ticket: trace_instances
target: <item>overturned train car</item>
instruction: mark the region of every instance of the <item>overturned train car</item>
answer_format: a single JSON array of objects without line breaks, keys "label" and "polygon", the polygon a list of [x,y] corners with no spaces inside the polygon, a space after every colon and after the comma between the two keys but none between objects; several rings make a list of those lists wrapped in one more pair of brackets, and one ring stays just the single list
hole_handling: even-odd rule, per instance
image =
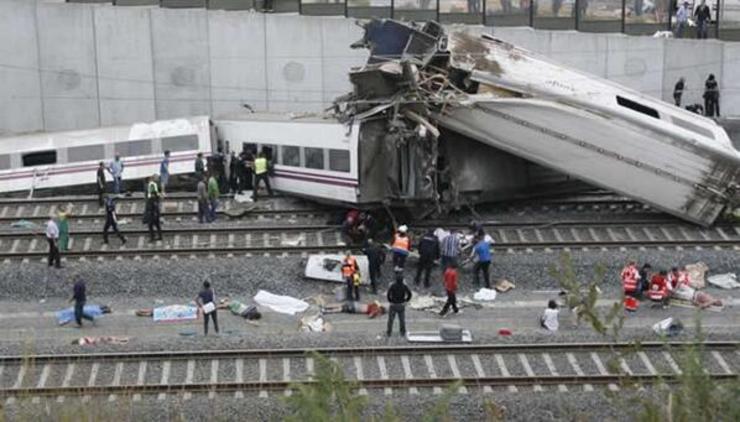
[{"label": "overturned train car", "polygon": [[[740,178],[740,154],[732,145],[725,131],[713,121],[608,81],[552,63],[541,57],[494,38],[461,30],[447,34],[444,28],[432,22],[418,26],[387,20],[374,20],[367,24],[365,38],[355,46],[369,48],[370,56],[367,65],[349,75],[356,88],[352,94],[337,101],[347,118],[383,115],[387,127],[381,143],[389,150],[389,162],[405,155],[397,152],[416,145],[415,180],[439,180],[425,185],[431,190],[443,185],[439,179],[464,180],[465,164],[446,169],[443,145],[454,153],[471,141],[490,147],[490,167],[500,172],[490,177],[514,181],[515,188],[528,189],[527,184],[500,171],[505,162],[495,158],[517,157],[511,163],[536,163],[553,171],[625,195],[686,220],[703,225],[710,225],[727,206],[737,203]],[[445,199],[439,190],[430,195],[439,200]],[[511,171],[521,171],[521,166],[512,164]],[[452,189],[453,199],[461,190]],[[470,160],[480,160],[483,153]]]}]

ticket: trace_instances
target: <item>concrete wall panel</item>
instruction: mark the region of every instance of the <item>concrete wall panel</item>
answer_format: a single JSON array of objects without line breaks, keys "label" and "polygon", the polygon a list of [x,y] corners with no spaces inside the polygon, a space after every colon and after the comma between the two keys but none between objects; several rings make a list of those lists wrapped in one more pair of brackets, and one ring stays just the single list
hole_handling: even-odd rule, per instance
[{"label": "concrete wall panel", "polygon": [[37,8],[40,62],[42,70],[42,87],[44,111],[45,129],[53,131],[74,128],[86,128],[95,127],[100,124],[98,101],[98,94],[93,19],[93,10],[95,6],[80,4],[55,4],[39,3]]},{"label": "concrete wall panel", "polygon": [[722,59],[722,43],[714,40],[695,40],[673,39],[666,43],[664,58],[663,87],[663,100],[673,102],[672,95],[674,86],[678,79],[683,76],[686,80],[686,87],[682,100],[682,104],[703,103],[702,95],[704,90],[704,82],[710,73],[714,73],[717,78],[721,81]]},{"label": "concrete wall panel", "polygon": [[156,110],[157,119],[206,114],[211,114],[210,72],[207,11],[203,9],[151,9]]},{"label": "concrete wall panel", "polygon": [[350,19],[336,18],[331,19],[327,18],[322,21],[323,81],[323,100],[326,105],[331,104],[335,98],[352,90],[352,86],[349,80],[348,72],[352,67],[361,66],[367,61],[367,51],[363,49],[353,49],[349,47],[352,42],[363,39],[363,30]]},{"label": "concrete wall panel", "polygon": [[105,7],[95,9],[95,19],[97,54],[97,65],[99,77],[101,125],[115,125],[141,121],[155,120],[154,85],[149,10],[141,8]]},{"label": "concrete wall panel", "polygon": [[0,2],[0,135],[13,133],[43,130],[41,89],[36,31],[36,8],[34,3],[23,0],[8,0]]},{"label": "concrete wall panel", "polygon": [[243,111],[242,104],[249,104],[254,110],[267,110],[267,102],[265,55],[265,15],[248,12],[234,12],[212,11],[209,15],[209,29],[212,99],[212,108],[214,116]]},{"label": "concrete wall panel", "polygon": [[723,47],[723,58],[721,76],[719,80],[720,94],[720,111],[723,116],[740,116],[740,78],[737,77],[740,72],[740,43],[734,43],[726,42]]},{"label": "concrete wall panel", "polygon": [[322,38],[321,23],[325,18],[275,14],[277,15],[265,15],[267,44],[266,59],[268,98],[268,108],[272,111],[314,111],[322,109],[323,101],[322,48]]},{"label": "concrete wall panel", "polygon": [[551,33],[549,57],[556,62],[572,67],[596,76],[605,77],[607,65],[607,36],[600,34],[593,34],[581,33],[573,31],[554,31]]},{"label": "concrete wall panel", "polygon": [[552,31],[537,30],[527,27],[503,27],[497,28],[493,27],[493,34],[494,36],[517,46],[533,52],[545,55],[549,55],[550,51],[551,37]]},{"label": "concrete wall panel", "polygon": [[662,98],[663,76],[664,39],[629,36],[624,35],[620,36],[609,36],[607,43],[607,78],[648,95],[658,98]]}]

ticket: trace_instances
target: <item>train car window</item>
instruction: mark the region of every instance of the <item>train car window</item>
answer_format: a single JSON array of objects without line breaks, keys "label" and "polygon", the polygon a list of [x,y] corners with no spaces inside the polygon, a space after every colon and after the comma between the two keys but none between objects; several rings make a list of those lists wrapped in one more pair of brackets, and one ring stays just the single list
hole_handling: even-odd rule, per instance
[{"label": "train car window", "polygon": [[273,161],[276,157],[277,153],[277,146],[275,145],[268,145],[262,144],[260,150],[264,153],[266,157],[269,161]]},{"label": "train car window", "polygon": [[194,134],[189,135],[185,135],[166,137],[161,138],[162,144],[162,150],[165,151],[169,150],[171,152],[188,151],[198,150],[198,136]]},{"label": "train car window", "polygon": [[703,136],[711,139],[715,139],[714,134],[710,131],[706,129],[685,120],[674,117],[672,117],[672,121],[678,126],[682,128],[693,132]]},{"label": "train car window", "polygon": [[11,158],[9,154],[2,154],[4,155],[0,155],[0,170],[6,170],[11,168]]},{"label": "train car window", "polygon": [[99,161],[103,160],[105,157],[105,149],[104,145],[86,145],[88,146],[70,147],[67,151],[67,158],[68,162]]},{"label": "train car window", "polygon": [[300,151],[299,147],[295,146],[281,146],[281,159],[280,164],[287,166],[300,167]]},{"label": "train car window", "polygon": [[152,140],[139,140],[135,141],[120,142],[115,144],[115,154],[124,157],[138,156],[145,155],[150,155],[152,151]]},{"label": "train car window", "polygon": [[305,167],[313,169],[324,169],[324,150],[320,148],[305,147]]},{"label": "train car window", "polygon": [[350,172],[350,154],[348,150],[343,150],[329,149],[329,169],[333,171],[346,172]]},{"label": "train car window", "polygon": [[52,150],[48,151],[44,151],[28,153],[22,155],[22,162],[24,167],[28,167],[44,165],[55,164],[57,161],[57,154],[56,150]]},{"label": "train car window", "polygon": [[660,117],[658,111],[652,108],[628,99],[620,96],[616,96],[617,102],[620,106],[631,109],[654,118],[659,119]]}]

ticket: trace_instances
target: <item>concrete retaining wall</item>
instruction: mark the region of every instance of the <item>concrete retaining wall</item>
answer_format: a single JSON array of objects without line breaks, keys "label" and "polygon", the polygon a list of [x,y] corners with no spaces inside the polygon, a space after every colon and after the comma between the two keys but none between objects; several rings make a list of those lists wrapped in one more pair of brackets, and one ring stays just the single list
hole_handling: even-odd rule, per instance
[{"label": "concrete retaining wall", "polygon": [[[361,38],[362,32],[353,19],[197,9],[162,9],[155,7],[115,7],[108,5],[51,3],[44,0],[1,0],[0,5],[0,134],[47,130],[77,129],[194,114],[220,115],[239,111],[244,103],[258,110],[289,111],[316,111],[328,106],[333,98],[350,90],[347,71],[365,61],[365,50],[350,50],[349,44]],[[680,75],[687,78],[688,89],[684,102],[699,102],[706,74],[714,72],[720,81],[722,113],[740,116],[740,83],[732,72],[740,68],[740,44],[715,41],[670,40],[612,34],[596,34],[516,28],[475,28],[476,31],[493,31],[496,36],[569,65],[607,78],[671,102],[673,85]]]}]

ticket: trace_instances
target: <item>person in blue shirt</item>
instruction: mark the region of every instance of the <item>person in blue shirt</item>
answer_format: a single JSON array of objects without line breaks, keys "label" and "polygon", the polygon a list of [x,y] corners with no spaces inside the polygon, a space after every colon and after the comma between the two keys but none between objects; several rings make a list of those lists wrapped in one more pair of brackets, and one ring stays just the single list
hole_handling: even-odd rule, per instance
[{"label": "person in blue shirt", "polygon": [[166,185],[168,184],[169,176],[170,176],[169,167],[170,160],[169,159],[170,155],[170,151],[168,150],[164,152],[164,158],[161,162],[160,167],[160,180],[161,190],[163,194],[166,189]]},{"label": "person in blue shirt", "polygon": [[491,251],[491,243],[487,240],[485,235],[481,236],[476,236],[475,245],[473,249],[473,254],[475,259],[474,274],[474,282],[476,286],[480,286],[479,277],[479,273],[482,272],[483,274],[484,285],[486,288],[490,288],[490,277],[489,273],[492,256]]}]

